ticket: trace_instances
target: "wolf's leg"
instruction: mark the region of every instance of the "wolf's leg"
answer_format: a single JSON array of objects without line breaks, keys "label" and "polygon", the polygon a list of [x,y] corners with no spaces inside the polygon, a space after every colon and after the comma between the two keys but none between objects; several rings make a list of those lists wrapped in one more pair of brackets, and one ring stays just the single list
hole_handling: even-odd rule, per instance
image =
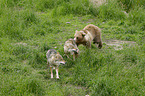
[{"label": "wolf's leg", "polygon": [[58,67],[56,67],[56,78],[59,78],[58,71]]},{"label": "wolf's leg", "polygon": [[67,56],[66,54],[67,58],[69,58],[68,54]]},{"label": "wolf's leg", "polygon": [[78,56],[78,54],[75,54],[76,59]]},{"label": "wolf's leg", "polygon": [[51,78],[53,78],[53,71],[52,67],[50,67],[51,73]]},{"label": "wolf's leg", "polygon": [[65,56],[67,56],[68,59],[70,57],[66,54],[62,55]]}]

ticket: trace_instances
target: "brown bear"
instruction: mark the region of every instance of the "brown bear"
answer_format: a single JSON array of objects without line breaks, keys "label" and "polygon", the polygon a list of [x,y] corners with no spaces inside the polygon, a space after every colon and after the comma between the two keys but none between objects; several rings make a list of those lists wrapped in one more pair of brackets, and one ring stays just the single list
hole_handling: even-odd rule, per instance
[{"label": "brown bear", "polygon": [[82,44],[88,48],[91,48],[91,44],[92,40],[95,45],[95,43],[99,44],[98,47],[98,48],[102,48],[102,44],[101,33],[101,29],[98,27],[92,24],[90,24],[86,26],[85,27],[83,30],[79,31],[76,30],[74,37],[74,39],[78,47],[81,43]]}]

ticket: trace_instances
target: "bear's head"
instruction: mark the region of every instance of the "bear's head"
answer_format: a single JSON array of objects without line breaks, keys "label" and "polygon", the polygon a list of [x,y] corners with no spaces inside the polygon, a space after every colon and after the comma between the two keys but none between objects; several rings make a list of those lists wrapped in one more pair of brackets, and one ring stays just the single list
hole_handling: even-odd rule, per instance
[{"label": "bear's head", "polygon": [[86,33],[85,33],[82,31],[77,31],[77,29],[74,36],[74,40],[77,42],[78,41],[82,41]]},{"label": "bear's head", "polygon": [[84,41],[84,36],[85,38],[86,32],[84,30],[78,31],[76,30],[74,37],[74,39],[76,43],[76,44],[81,43]]}]

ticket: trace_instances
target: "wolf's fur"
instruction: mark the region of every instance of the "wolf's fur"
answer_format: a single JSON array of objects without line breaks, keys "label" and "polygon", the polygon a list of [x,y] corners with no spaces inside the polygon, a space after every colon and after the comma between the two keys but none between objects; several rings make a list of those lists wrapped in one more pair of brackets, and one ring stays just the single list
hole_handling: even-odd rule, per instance
[{"label": "wolf's fur", "polygon": [[65,42],[64,47],[64,51],[68,58],[69,58],[68,54],[69,54],[73,55],[73,59],[74,61],[76,56],[77,58],[79,51],[79,50],[74,40],[75,39],[69,39]]},{"label": "wolf's fur", "polygon": [[62,56],[57,52],[55,51],[57,50],[51,49],[49,50],[48,50],[46,54],[47,60],[47,65],[48,63],[51,71],[51,78],[53,78],[53,72],[52,67],[54,67],[55,68],[56,66],[56,78],[59,78],[58,73],[58,68],[60,64],[65,64],[65,61],[64,61]]},{"label": "wolf's fur", "polygon": [[98,47],[99,48],[103,47],[102,46],[101,31],[102,30],[98,27],[92,24],[88,24],[90,25],[87,25],[84,29],[80,31],[76,31],[74,36],[75,38],[74,39],[77,45],[79,46],[81,44],[85,45],[85,46],[90,48],[91,46],[91,44],[92,40],[94,44],[95,43],[99,44]]}]

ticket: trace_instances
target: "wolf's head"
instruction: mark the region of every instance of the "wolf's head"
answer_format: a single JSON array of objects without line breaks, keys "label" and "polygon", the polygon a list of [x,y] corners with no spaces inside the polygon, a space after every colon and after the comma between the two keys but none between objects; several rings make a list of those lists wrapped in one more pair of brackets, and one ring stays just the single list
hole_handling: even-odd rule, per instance
[{"label": "wolf's head", "polygon": [[55,63],[64,65],[66,63],[64,59],[63,61],[63,57],[57,52],[55,60]]},{"label": "wolf's head", "polygon": [[71,55],[76,54],[80,53],[79,52],[79,49],[73,48],[75,49],[69,49],[69,51]]}]

